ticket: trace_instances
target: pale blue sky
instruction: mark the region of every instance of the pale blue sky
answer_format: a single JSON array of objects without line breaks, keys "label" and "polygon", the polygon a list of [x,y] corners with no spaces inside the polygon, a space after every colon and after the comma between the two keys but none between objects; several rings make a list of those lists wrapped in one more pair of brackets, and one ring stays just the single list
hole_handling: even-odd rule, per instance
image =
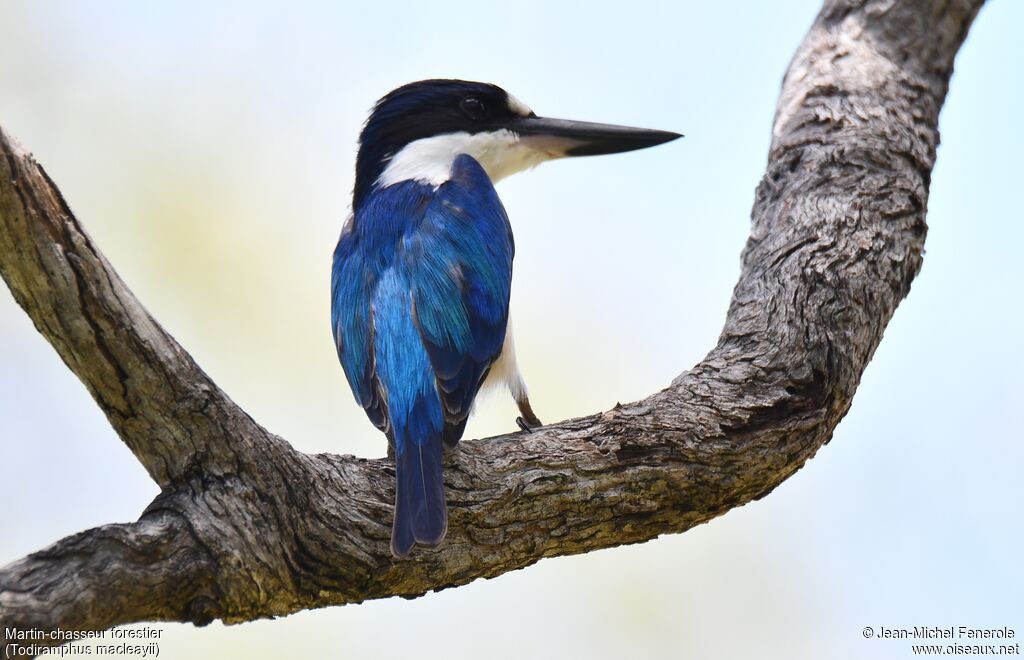
[{"label": "pale blue sky", "polygon": [[[98,244],[143,302],[232,397],[262,423],[303,450],[382,455],[385,444],[352,401],[336,360],[328,326],[329,258],[347,208],[357,131],[372,101],[398,84],[430,76],[462,77],[499,83],[542,114],[677,130],[687,138],[650,151],[548,164],[499,185],[517,237],[513,301],[520,361],[542,420],[592,413],[657,390],[704,355],[716,340],[738,271],[755,186],[762,175],[780,78],[820,3],[672,2],[362,3],[77,3],[17,0],[0,5],[0,123],[38,155]],[[422,657],[542,657],[907,658],[907,644],[861,638],[863,626],[952,625],[1024,627],[1022,547],[1021,339],[1020,180],[1024,2],[991,0],[962,50],[941,122],[943,141],[933,177],[925,267],[888,329],[849,414],[820,454],[769,497],[686,534],[580,557],[548,560],[523,571],[412,601],[390,600],[232,627],[167,625],[161,657],[302,657],[385,658],[415,652]],[[0,299],[0,461],[3,479],[1,564],[85,527],[135,518],[157,491],[90,399],[2,288]],[[485,402],[467,437],[511,430],[515,407],[497,395]]]}]

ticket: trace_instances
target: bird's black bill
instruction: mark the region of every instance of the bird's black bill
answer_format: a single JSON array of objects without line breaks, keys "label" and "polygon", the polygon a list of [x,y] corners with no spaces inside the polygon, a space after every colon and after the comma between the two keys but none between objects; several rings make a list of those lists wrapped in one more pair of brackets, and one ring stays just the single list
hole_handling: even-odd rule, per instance
[{"label": "bird's black bill", "polygon": [[526,142],[558,156],[578,156],[599,155],[624,152],[655,146],[683,137],[677,133],[666,131],[578,121],[533,117],[525,117],[514,121],[511,127]]}]

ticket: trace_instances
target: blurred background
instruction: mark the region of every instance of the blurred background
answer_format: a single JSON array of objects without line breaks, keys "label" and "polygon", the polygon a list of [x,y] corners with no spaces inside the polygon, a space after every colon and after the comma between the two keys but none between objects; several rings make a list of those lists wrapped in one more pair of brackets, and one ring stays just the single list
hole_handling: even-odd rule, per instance
[{"label": "blurred background", "polygon": [[[70,2],[9,0],[0,4],[0,124],[38,156],[101,249],[146,306],[229,394],[260,422],[304,451],[382,456],[385,443],[353,402],[335,355],[329,327],[329,260],[349,204],[357,132],[373,100],[402,83],[430,76],[495,81],[545,115],[677,130],[688,137],[657,149],[610,157],[555,162],[505,181],[498,187],[516,232],[517,254],[513,298],[519,359],[540,418],[552,422],[646,396],[701,359],[717,338],[737,275],[755,187],[763,171],[777,92],[787,64],[819,8],[818,0],[779,3],[682,1],[481,3],[468,1],[337,3]],[[1023,499],[1021,276],[1020,133],[1023,2],[994,0],[983,10],[961,52],[941,122],[943,141],[932,181],[926,265],[891,323],[850,411],[828,446],[772,495],[687,533],[637,546],[542,562],[525,570],[410,601],[393,599],[234,626],[163,625],[162,658],[245,658],[536,657],[907,658],[910,643],[862,639],[863,626],[1009,626],[1024,634],[1021,503]],[[0,286],[0,565],[89,526],[134,519],[158,491],[83,389]],[[514,408],[508,396],[491,395],[468,428],[467,439],[513,430]]]}]

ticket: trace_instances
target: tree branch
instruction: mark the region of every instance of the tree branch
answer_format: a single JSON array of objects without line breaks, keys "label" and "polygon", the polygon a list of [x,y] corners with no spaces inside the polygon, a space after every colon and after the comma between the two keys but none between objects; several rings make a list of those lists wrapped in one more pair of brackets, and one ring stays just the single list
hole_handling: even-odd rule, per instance
[{"label": "tree branch", "polygon": [[956,53],[983,0],[829,0],[800,47],[787,73],[779,101],[767,171],[757,191],[742,270],[719,342],[702,362],[647,399],[535,432],[463,443],[446,457],[446,482],[451,512],[448,537],[441,549],[417,551],[410,560],[394,561],[388,552],[394,468],[389,461],[299,452],[255,423],[224,394],[142,307],[88,238],[44,170],[8,136],[0,134],[0,269],[15,298],[104,410],[115,429],[163,490],[137,523],[91,529],[0,569],[1,625],[43,629],[96,629],[141,620],[236,622],[395,595],[410,597],[527,566],[545,557],[584,552],[679,533],[770,492],[825,444],[845,413],[887,323],[921,266],[929,180],[938,141],[937,123]]},{"label": "tree branch", "polygon": [[204,602],[201,593],[213,570],[208,558],[181,519],[171,516],[153,516],[137,523],[104,525],[66,538],[46,549],[5,567],[3,572],[4,626],[12,625],[7,618],[7,611],[16,612],[13,624],[22,629],[52,630],[54,620],[62,621],[61,630],[81,629],[101,630],[125,621],[182,618],[178,603],[187,603],[190,609],[183,613],[190,619],[202,619]]},{"label": "tree branch", "polygon": [[0,129],[0,221],[4,230],[0,237],[0,270],[13,295],[68,366],[81,379],[120,436],[161,488],[167,489],[192,474],[221,474],[233,472],[241,457],[264,449],[251,443],[267,435],[213,383],[168,333],[149,315],[92,242],[45,171],[17,143]]}]

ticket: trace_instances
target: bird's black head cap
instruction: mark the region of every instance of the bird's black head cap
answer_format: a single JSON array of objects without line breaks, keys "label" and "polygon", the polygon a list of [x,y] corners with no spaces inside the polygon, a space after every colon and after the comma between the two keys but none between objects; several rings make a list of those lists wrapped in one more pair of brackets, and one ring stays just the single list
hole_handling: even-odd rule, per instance
[{"label": "bird's black head cap", "polygon": [[410,143],[423,138],[461,132],[472,134],[482,132],[499,130],[515,119],[534,115],[531,111],[513,98],[503,89],[493,84],[452,79],[434,79],[409,83],[390,92],[376,103],[361,133],[356,166],[356,180],[353,198],[353,209],[358,209],[386,166],[388,160]]}]

